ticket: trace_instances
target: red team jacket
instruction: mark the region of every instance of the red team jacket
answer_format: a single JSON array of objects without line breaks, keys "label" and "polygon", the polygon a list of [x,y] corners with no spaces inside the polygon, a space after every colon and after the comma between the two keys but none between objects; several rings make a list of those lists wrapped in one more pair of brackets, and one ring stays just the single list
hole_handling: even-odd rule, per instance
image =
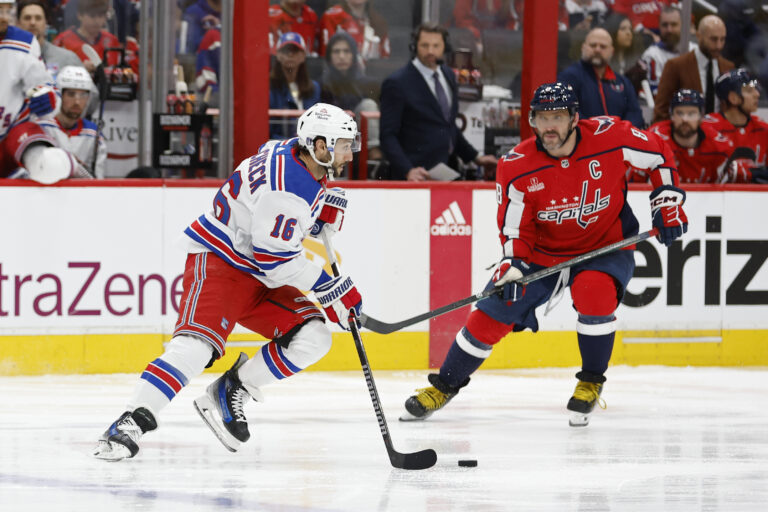
[{"label": "red team jacket", "polygon": [[497,221],[505,256],[520,258],[546,267],[636,234],[638,230],[638,221],[626,201],[627,181],[625,174],[628,165],[649,171],[654,186],[678,185],[678,176],[671,153],[655,135],[650,135],[617,118],[604,116],[579,121],[576,149],[569,157],[553,158],[546,153],[533,136],[508,152],[498,164],[496,185],[498,208]]},{"label": "red team jacket", "polygon": [[325,55],[326,46],[331,37],[339,30],[343,30],[353,37],[357,43],[360,56],[365,60],[379,58],[388,58],[390,55],[390,42],[387,34],[377,34],[381,39],[378,47],[374,48],[365,40],[365,25],[361,24],[353,15],[345,11],[341,5],[336,5],[326,10],[320,21],[321,36],[320,45],[320,54]]},{"label": "red team jacket", "polygon": [[297,17],[294,17],[289,14],[279,5],[271,5],[269,8],[270,30],[270,45],[271,53],[275,54],[276,50],[275,46],[281,35],[288,32],[295,32],[300,34],[304,40],[309,54],[317,54],[319,49],[319,40],[320,32],[318,18],[314,10],[306,5],[302,6],[301,14]]},{"label": "red team jacket", "polygon": [[[723,168],[725,163],[733,152],[734,146],[731,141],[709,125],[702,125],[700,129],[701,142],[696,148],[685,148],[676,143],[671,134],[671,120],[666,120],[652,125],[649,130],[661,138],[674,155],[674,160],[682,183],[720,183],[726,181],[727,177]],[[631,181],[647,181],[647,175],[641,171],[637,171]]]},{"label": "red team jacket", "polygon": [[753,149],[757,157],[756,162],[756,166],[761,167],[766,165],[766,148],[768,148],[768,123],[753,115],[752,115],[746,125],[742,127],[737,127],[730,123],[720,112],[708,114],[703,121],[701,126],[709,126],[716,130],[733,142],[734,147],[747,147]]},{"label": "red team jacket", "polygon": [[109,52],[105,59],[104,52],[105,48],[120,48],[123,46],[116,37],[103,29],[95,42],[89,42],[84,39],[72,28],[61,33],[54,39],[53,44],[73,51],[83,61],[89,58],[82,50],[83,44],[90,44],[102,59],[107,66],[114,66],[119,64],[119,52]]}]

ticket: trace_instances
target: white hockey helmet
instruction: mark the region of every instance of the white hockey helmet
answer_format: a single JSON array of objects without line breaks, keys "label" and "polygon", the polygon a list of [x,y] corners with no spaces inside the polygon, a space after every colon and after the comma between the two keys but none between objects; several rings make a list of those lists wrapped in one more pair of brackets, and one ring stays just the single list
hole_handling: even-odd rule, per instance
[{"label": "white hockey helmet", "polygon": [[298,119],[297,128],[298,141],[300,146],[306,148],[315,162],[322,166],[329,168],[333,166],[334,157],[330,162],[321,162],[316,158],[314,150],[314,141],[319,137],[323,137],[328,148],[332,155],[338,139],[350,139],[352,143],[351,152],[356,152],[360,150],[360,134],[357,129],[357,125],[353,117],[340,108],[326,103],[317,103],[305,111]]},{"label": "white hockey helmet", "polygon": [[93,82],[87,70],[81,66],[66,66],[61,69],[57,76],[57,84],[60,90],[69,89],[74,89],[90,91],[93,86]]}]

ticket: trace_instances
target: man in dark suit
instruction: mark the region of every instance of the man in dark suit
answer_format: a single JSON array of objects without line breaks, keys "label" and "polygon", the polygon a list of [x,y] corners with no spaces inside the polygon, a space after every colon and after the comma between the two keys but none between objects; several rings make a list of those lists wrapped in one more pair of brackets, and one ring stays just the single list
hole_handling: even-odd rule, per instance
[{"label": "man in dark suit", "polygon": [[455,122],[458,112],[458,89],[453,71],[443,63],[448,34],[445,29],[435,24],[425,23],[415,29],[412,39],[413,60],[383,81],[381,97],[381,147],[390,164],[390,179],[416,181],[430,180],[430,176],[427,170],[440,163],[455,163],[454,157],[459,157],[466,162],[473,161],[482,166],[495,166],[496,158],[491,155],[480,156],[460,132]]},{"label": "man in dark suit", "polygon": [[667,61],[662,72],[655,101],[654,114],[654,122],[658,122],[669,118],[669,109],[670,101],[675,92],[680,89],[691,89],[701,92],[705,99],[705,113],[717,112],[719,102],[715,95],[715,82],[720,75],[734,68],[734,64],[720,55],[725,44],[726,28],[722,20],[716,15],[707,15],[701,19],[697,32],[698,46],[691,51]]}]

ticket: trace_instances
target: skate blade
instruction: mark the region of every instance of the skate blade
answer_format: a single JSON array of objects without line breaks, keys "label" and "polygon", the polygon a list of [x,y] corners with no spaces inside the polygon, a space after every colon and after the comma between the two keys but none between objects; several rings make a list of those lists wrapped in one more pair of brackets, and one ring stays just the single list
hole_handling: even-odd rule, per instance
[{"label": "skate blade", "polygon": [[92,453],[95,458],[111,462],[116,462],[131,457],[130,450],[124,446],[117,443],[113,443],[105,440],[99,440],[98,444]]},{"label": "skate blade", "polygon": [[214,406],[209,397],[205,395],[194,400],[194,406],[201,418],[219,440],[225,448],[231,452],[236,452],[242,443],[238,440],[222,427],[219,426],[219,421],[214,411]]},{"label": "skate blade", "polygon": [[427,414],[421,417],[415,416],[406,410],[403,413],[399,418],[399,421],[405,422],[422,421],[429,417],[432,414]]},{"label": "skate blade", "polygon": [[589,415],[587,414],[571,411],[569,419],[569,425],[572,427],[584,427],[588,425],[589,421]]}]

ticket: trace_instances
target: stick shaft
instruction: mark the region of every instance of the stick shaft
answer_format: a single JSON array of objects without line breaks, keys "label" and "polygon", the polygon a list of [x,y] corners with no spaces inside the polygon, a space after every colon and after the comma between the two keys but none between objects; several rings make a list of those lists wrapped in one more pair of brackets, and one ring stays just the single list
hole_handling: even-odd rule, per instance
[{"label": "stick shaft", "polygon": [[[491,288],[433,310],[396,323],[388,323],[377,320],[364,314],[360,317],[362,325],[374,332],[382,334],[388,334],[423,321],[433,318],[470,304],[500,292],[502,288]],[[566,261],[524,276],[519,282],[524,285],[528,284],[559,272],[575,265],[615,251],[629,246],[652,237],[658,234],[658,229],[653,229],[578,256]]]}]

